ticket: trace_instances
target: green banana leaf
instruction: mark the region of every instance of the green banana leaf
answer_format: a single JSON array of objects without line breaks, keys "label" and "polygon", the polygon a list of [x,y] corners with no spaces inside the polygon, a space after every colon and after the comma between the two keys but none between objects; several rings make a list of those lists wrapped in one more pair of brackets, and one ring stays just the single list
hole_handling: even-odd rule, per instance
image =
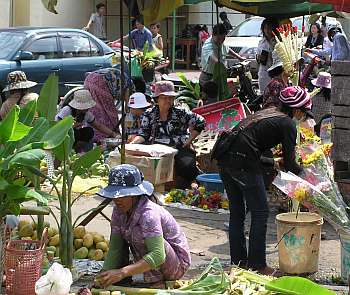
[{"label": "green banana leaf", "polygon": [[73,124],[73,118],[72,116],[68,116],[58,122],[45,133],[41,140],[44,144],[43,148],[48,150],[53,149],[59,146],[65,139],[70,129],[72,128]]},{"label": "green banana leaf", "polygon": [[228,75],[227,74],[227,70],[224,64],[220,63],[216,63],[214,67],[213,76],[213,80],[217,83],[219,92],[218,95],[219,101],[225,100],[229,98],[230,98],[231,94],[228,87],[227,82]]},{"label": "green banana leaf", "polygon": [[33,122],[36,113],[37,105],[37,100],[33,100],[29,102],[25,105],[25,106],[21,108],[19,115],[19,121],[24,124],[30,126]]},{"label": "green banana leaf", "polygon": [[71,168],[73,172],[73,175],[81,175],[89,168],[95,163],[96,163],[101,156],[102,155],[102,151],[100,147],[98,147],[86,153],[79,158],[73,163]]},{"label": "green banana leaf", "polygon": [[299,277],[289,277],[288,276],[279,278],[267,283],[265,286],[266,289],[280,294],[287,295],[335,295],[336,293],[325,288],[305,278]]},{"label": "green banana leaf", "polygon": [[44,117],[48,119],[50,121],[54,121],[57,110],[57,106],[59,94],[58,85],[58,76],[54,74],[51,74],[45,82],[40,92],[40,94],[37,103],[37,111],[39,115],[39,117]]}]

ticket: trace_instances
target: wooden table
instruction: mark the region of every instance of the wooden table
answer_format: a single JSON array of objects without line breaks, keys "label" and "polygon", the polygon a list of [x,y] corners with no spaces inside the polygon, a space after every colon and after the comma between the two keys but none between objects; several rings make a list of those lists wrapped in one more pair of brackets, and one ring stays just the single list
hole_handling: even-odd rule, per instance
[{"label": "wooden table", "polygon": [[[197,39],[191,38],[179,38],[177,39],[176,40],[176,45],[181,46],[182,50],[182,57],[181,59],[177,59],[175,60],[175,64],[182,64],[186,65],[186,69],[189,70],[191,66],[191,46],[197,46]],[[186,51],[186,59],[184,58],[184,54]]]}]

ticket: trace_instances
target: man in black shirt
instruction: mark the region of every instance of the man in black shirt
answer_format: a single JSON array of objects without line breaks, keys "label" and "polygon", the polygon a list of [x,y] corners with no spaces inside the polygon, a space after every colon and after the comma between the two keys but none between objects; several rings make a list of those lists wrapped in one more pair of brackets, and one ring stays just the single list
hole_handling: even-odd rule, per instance
[{"label": "man in black shirt", "polygon": [[[261,157],[265,152],[282,143],[283,157],[283,165],[286,170],[298,174],[303,170],[296,162],[295,150],[297,135],[296,125],[293,118],[300,121],[305,119],[307,114],[311,112],[312,103],[309,95],[306,90],[300,87],[288,87],[280,93],[281,108],[272,108],[260,111],[240,123],[241,128],[232,143],[229,153],[217,160],[220,167],[220,174],[226,189],[230,203],[230,225],[229,232],[231,263],[256,270],[263,274],[270,275],[274,273],[273,269],[266,265],[266,235],[268,215],[269,212],[263,175],[262,166],[267,164],[274,165],[274,158]],[[246,207],[251,213],[251,224],[249,240],[249,248],[247,252],[244,224],[246,213]]]}]

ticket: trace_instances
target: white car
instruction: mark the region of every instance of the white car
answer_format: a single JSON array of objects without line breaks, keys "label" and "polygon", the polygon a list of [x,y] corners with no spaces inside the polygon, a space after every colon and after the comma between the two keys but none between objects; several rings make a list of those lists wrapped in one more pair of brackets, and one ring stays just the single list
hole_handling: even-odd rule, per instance
[{"label": "white car", "polygon": [[[264,18],[255,16],[245,20],[236,27],[231,31],[229,33],[226,38],[225,43],[228,46],[243,57],[251,61],[250,66],[251,72],[254,78],[257,78],[258,69],[258,65],[256,61],[256,57],[258,45],[262,37],[261,26]],[[301,32],[302,29],[303,21],[303,17],[297,17],[291,19],[294,25],[296,25]],[[327,17],[327,26],[337,24],[336,18]],[[230,66],[239,61],[235,59],[228,59],[228,65]],[[306,16],[304,21],[305,23],[306,30],[308,30],[308,20],[309,16]]]}]

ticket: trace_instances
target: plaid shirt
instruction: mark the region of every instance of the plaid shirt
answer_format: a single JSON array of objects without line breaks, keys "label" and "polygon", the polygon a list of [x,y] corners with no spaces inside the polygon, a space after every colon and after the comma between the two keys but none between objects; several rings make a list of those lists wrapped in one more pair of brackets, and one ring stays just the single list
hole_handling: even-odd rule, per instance
[{"label": "plaid shirt", "polygon": [[153,43],[152,34],[147,28],[145,28],[142,30],[136,29],[130,32],[130,36],[133,41],[135,48],[142,51],[145,44],[147,40],[149,45],[149,50],[152,50],[153,47],[152,46]]},{"label": "plaid shirt", "polygon": [[141,130],[139,124],[139,120],[141,120],[140,118],[130,113],[129,116],[131,116],[133,123],[132,127],[126,129],[127,134],[128,136],[133,135],[139,135]]}]

